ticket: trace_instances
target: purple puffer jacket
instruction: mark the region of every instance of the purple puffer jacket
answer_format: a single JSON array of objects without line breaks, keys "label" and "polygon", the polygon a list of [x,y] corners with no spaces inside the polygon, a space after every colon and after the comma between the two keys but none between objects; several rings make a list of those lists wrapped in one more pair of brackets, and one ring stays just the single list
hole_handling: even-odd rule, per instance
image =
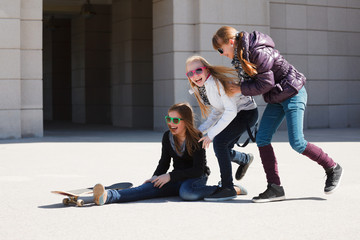
[{"label": "purple puffer jacket", "polygon": [[296,70],[295,67],[288,63],[275,47],[274,43],[270,36],[260,32],[255,31],[251,33],[243,32],[243,37],[241,38],[243,49],[243,58],[256,65],[256,69],[258,74],[252,77],[252,80],[241,83],[241,90],[243,95],[248,96],[254,96],[262,94],[266,103],[279,103],[296,95],[306,82],[306,79],[304,75]]}]

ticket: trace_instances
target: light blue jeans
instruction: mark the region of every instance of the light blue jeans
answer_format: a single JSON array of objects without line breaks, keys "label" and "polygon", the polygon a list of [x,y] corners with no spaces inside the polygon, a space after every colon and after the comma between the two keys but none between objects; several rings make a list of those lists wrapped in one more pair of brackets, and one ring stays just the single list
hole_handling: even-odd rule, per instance
[{"label": "light blue jeans", "polygon": [[145,183],[137,187],[121,190],[107,190],[107,197],[106,204],[112,203],[116,203],[129,202],[148,199],[165,197],[176,196],[180,196],[184,200],[193,201],[202,199],[214,193],[218,186],[207,186],[206,184],[208,177],[204,175],[198,178],[188,179],[184,181],[170,181],[161,188],[155,187],[154,188],[153,183]]},{"label": "light blue jeans", "polygon": [[270,144],[273,136],[276,131],[285,117],[287,122],[288,134],[289,141],[292,148],[299,153],[302,153],[305,149],[307,145],[307,142],[304,138],[303,129],[304,113],[307,101],[307,92],[304,86],[297,95],[280,103],[274,104],[268,104],[265,110],[261,119],[259,129],[256,138],[256,142],[258,147],[262,147]]}]

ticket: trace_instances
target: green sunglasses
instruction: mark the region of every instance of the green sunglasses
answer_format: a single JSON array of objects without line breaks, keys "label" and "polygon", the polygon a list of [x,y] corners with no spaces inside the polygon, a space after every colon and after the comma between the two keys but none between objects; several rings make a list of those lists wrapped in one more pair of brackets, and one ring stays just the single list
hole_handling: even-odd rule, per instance
[{"label": "green sunglasses", "polygon": [[167,123],[170,123],[171,121],[175,124],[179,124],[181,120],[182,120],[184,119],[174,117],[174,118],[167,116],[165,116],[165,119]]}]

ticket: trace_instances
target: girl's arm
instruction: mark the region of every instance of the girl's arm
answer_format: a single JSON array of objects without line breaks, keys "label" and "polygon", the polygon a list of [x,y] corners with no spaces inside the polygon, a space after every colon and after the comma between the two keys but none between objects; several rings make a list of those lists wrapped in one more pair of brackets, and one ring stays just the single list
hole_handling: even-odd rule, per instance
[{"label": "girl's arm", "polygon": [[256,69],[258,73],[254,76],[253,76],[251,81],[245,81],[241,83],[241,91],[243,95],[248,96],[254,96],[263,94],[269,91],[275,87],[274,75],[271,69],[272,69],[274,62],[274,49],[271,47],[265,47],[267,48],[256,49],[250,52],[250,61],[256,65]]},{"label": "girl's arm", "polygon": [[237,108],[236,103],[232,101],[230,97],[226,94],[224,89],[222,85],[220,84],[219,83],[220,97],[220,102],[221,100],[225,109],[220,119],[208,130],[207,135],[211,141],[212,141],[217,134],[218,134],[229,125],[232,120],[236,117],[237,113]]},{"label": "girl's arm", "polygon": [[154,173],[153,172],[153,176],[159,176],[166,173],[168,170],[170,166],[171,156],[169,150],[170,145],[169,140],[169,131],[168,131],[164,133],[162,140],[162,152],[161,157],[159,161],[158,165]]},{"label": "girl's arm", "polygon": [[217,110],[218,109],[212,108],[212,110],[206,120],[200,125],[198,129],[205,135],[212,126],[221,118],[222,114],[222,112]]}]

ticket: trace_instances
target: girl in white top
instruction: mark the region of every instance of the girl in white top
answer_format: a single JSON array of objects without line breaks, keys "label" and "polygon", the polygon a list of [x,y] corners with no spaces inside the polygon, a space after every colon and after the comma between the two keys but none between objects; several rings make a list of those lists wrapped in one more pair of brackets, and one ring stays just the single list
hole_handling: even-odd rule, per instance
[{"label": "girl in white top", "polygon": [[254,126],[257,121],[258,116],[257,105],[252,97],[245,96],[240,93],[232,94],[232,86],[239,80],[234,69],[222,66],[211,66],[202,56],[194,56],[187,59],[186,64],[186,72],[191,88],[190,93],[194,93],[200,107],[203,117],[207,119],[198,127],[204,136],[198,141],[202,143],[203,148],[207,148],[212,141],[213,143],[214,151],[218,160],[221,176],[221,186],[218,191],[204,199],[208,201],[219,201],[228,200],[236,197],[236,192],[233,187],[231,161],[238,163],[240,165],[236,173],[236,179],[241,180],[253,159],[253,155],[239,152],[232,149],[242,134],[247,131],[247,128]]}]

